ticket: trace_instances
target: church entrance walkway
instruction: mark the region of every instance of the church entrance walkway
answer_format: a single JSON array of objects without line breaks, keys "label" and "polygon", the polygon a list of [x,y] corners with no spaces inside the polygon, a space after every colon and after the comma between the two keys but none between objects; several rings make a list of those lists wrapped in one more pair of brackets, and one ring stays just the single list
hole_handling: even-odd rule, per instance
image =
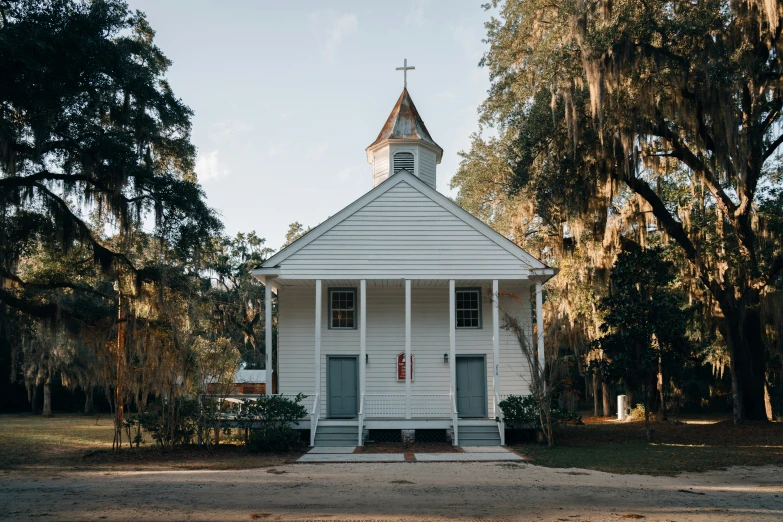
[{"label": "church entrance walkway", "polygon": [[369,453],[359,452],[361,448],[351,447],[328,447],[320,446],[312,449],[295,462],[300,463],[330,463],[385,462],[489,462],[512,461],[525,461],[523,457],[502,447],[494,446],[485,447],[475,446],[460,448],[455,448],[459,451],[443,452]]}]

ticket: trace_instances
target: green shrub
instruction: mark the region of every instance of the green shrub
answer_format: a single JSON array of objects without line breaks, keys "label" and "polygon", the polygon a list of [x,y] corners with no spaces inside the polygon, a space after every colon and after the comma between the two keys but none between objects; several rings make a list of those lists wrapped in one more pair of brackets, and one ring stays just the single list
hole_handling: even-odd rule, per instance
[{"label": "green shrub", "polygon": [[299,449],[303,444],[299,436],[298,432],[289,425],[283,425],[270,430],[255,429],[251,429],[249,438],[247,442],[247,446],[251,451],[264,452],[287,452]]},{"label": "green shrub", "polygon": [[581,415],[575,412],[568,410],[561,410],[557,408],[552,408],[551,413],[553,421],[558,424],[570,424],[581,425],[583,424]]},{"label": "green shrub", "polygon": [[284,452],[296,449],[302,445],[297,431],[293,428],[294,424],[298,425],[298,420],[307,416],[307,409],[300,403],[306,396],[300,393],[292,400],[278,395],[262,396],[253,401],[247,400],[243,403],[242,412],[236,417],[240,426],[250,430],[250,434],[247,443],[248,448],[255,451],[267,451]]},{"label": "green shrub", "polygon": [[[534,428],[539,426],[539,412],[535,397],[531,395],[519,396],[521,395],[510,395],[498,404],[503,412],[505,422],[507,427],[512,428]],[[582,424],[581,416],[576,413],[567,410],[563,410],[553,407],[551,410],[551,416],[553,423],[557,423]]]},{"label": "green shrub", "polygon": [[502,410],[506,426],[510,428],[532,428],[538,425],[539,421],[539,415],[536,401],[533,395],[527,395],[523,396],[517,395],[511,395],[499,403],[499,406]]},{"label": "green shrub", "polygon": [[172,446],[188,444],[192,442],[197,430],[200,413],[198,400],[193,398],[180,398],[173,401],[166,401],[162,400],[151,403],[144,412],[137,418],[143,429],[148,432],[161,448],[171,448]]}]

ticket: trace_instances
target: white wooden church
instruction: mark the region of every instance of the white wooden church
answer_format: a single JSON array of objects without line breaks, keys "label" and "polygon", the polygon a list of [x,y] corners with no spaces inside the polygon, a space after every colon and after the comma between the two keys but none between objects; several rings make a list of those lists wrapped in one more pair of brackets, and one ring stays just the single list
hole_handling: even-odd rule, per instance
[{"label": "white wooden church", "polygon": [[[372,168],[371,190],[252,271],[266,286],[266,322],[271,325],[272,292],[278,297],[278,392],[285,395],[305,394],[309,415],[297,428],[310,430],[311,446],[358,445],[387,436],[447,437],[454,445],[503,445],[504,429],[498,404],[508,394],[527,394],[528,370],[516,337],[500,327],[498,302],[528,327],[531,341],[534,321],[542,332],[541,285],[556,272],[436,191],[436,170],[444,152],[431,136],[405,87],[375,141],[365,151]],[[543,338],[538,335],[537,348],[543,361]],[[272,346],[271,329],[267,329],[267,346]],[[269,349],[266,366],[273,367]]]}]

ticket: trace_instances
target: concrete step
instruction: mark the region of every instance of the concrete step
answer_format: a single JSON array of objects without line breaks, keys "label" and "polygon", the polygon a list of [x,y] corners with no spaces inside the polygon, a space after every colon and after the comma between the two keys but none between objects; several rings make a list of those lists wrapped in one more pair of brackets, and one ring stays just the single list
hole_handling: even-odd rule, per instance
[{"label": "concrete step", "polygon": [[497,425],[475,426],[458,426],[459,446],[500,446],[501,442],[500,436]]},{"label": "concrete step", "polygon": [[315,446],[317,447],[321,446],[336,447],[353,447],[357,446],[357,440],[320,440],[316,437]]},{"label": "concrete step", "polygon": [[317,434],[327,433],[332,434],[346,434],[351,433],[358,434],[358,427],[326,427],[318,426],[317,430]]},{"label": "concrete step", "polygon": [[322,432],[319,428],[319,430],[315,432],[315,437],[322,439],[356,439],[359,435],[359,431],[353,431],[350,433],[332,433]]},{"label": "concrete step", "polygon": [[498,428],[497,424],[491,425],[482,426],[466,425],[462,425],[458,424],[459,430],[467,432],[486,432],[493,431],[498,434]]},{"label": "concrete step", "polygon": [[322,426],[320,425],[317,427],[314,444],[316,446],[331,446],[335,447],[354,446],[358,445],[358,426],[342,425],[330,425]]}]

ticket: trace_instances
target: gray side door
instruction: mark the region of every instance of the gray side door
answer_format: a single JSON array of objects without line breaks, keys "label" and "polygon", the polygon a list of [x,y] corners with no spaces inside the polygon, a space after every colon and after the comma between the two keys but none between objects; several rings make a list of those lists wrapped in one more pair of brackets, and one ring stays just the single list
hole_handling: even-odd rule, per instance
[{"label": "gray side door", "polygon": [[327,372],[327,397],[328,417],[335,417],[350,418],[358,416],[358,383],[357,358],[353,356],[329,356]]},{"label": "gray side door", "polygon": [[486,366],[484,357],[468,356],[456,357],[457,410],[460,418],[487,418],[487,405]]}]

